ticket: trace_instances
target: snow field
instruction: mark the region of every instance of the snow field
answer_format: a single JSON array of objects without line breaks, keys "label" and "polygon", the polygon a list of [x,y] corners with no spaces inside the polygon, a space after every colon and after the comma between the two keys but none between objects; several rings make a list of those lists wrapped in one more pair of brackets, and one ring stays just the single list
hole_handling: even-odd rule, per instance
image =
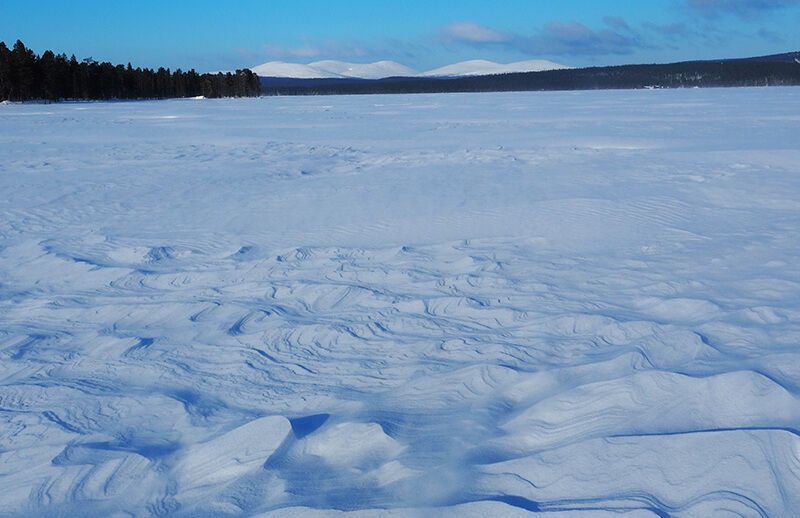
[{"label": "snow field", "polygon": [[799,93],[792,89],[766,89],[287,98],[2,106],[0,114],[0,516],[471,516],[780,517],[800,514],[800,267]]}]

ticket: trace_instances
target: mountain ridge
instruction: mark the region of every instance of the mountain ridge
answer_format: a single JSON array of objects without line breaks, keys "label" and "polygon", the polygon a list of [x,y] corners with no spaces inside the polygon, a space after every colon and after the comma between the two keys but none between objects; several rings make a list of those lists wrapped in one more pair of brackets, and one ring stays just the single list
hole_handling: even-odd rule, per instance
[{"label": "mountain ridge", "polygon": [[312,62],[306,65],[279,61],[268,62],[251,68],[254,73],[263,78],[312,79],[383,79],[393,77],[460,77],[490,75],[509,73],[532,72],[572,68],[564,65],[545,60],[531,60],[502,64],[484,60],[471,60],[452,64],[425,72],[421,72],[393,61],[381,61],[363,64],[331,60]]},{"label": "mountain ridge", "polygon": [[263,95],[304,95],[347,94],[479,92],[566,90],[646,89],[710,87],[773,86],[800,86],[800,59],[795,52],[767,56],[654,64],[642,64],[560,69],[535,72],[502,73],[482,76],[420,77],[397,77],[373,80],[347,78],[331,79],[297,79],[260,77]]},{"label": "mountain ridge", "polygon": [[426,72],[419,74],[419,77],[460,77],[471,76],[492,75],[512,73],[537,72],[551,70],[568,69],[573,67],[571,67],[547,60],[530,60],[515,62],[507,64],[501,64],[484,60],[470,60],[442,67]]}]

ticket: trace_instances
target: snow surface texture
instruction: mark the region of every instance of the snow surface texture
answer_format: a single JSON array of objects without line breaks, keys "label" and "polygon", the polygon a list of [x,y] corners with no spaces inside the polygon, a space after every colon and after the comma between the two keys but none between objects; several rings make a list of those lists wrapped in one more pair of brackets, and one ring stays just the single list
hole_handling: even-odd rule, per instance
[{"label": "snow surface texture", "polygon": [[307,65],[274,61],[250,68],[254,73],[262,77],[280,77],[304,79],[321,78],[345,78],[378,79],[392,77],[451,77],[502,74],[517,72],[530,72],[570,68],[553,62],[544,60],[532,60],[506,64],[500,64],[482,60],[472,60],[450,65],[423,73],[392,61],[381,61],[369,64],[359,64],[329,60],[311,63]]},{"label": "snow surface texture", "polygon": [[400,516],[695,517],[790,517],[800,513],[800,152],[800,89],[760,89],[279,98],[0,106],[0,516]]}]

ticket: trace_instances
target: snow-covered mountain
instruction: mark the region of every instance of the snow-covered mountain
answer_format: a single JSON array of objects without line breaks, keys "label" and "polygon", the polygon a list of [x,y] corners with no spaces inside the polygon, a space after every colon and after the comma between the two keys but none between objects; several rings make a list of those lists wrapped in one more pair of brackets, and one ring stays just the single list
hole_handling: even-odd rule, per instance
[{"label": "snow-covered mountain", "polygon": [[314,68],[310,65],[306,65],[293,63],[287,63],[279,61],[273,61],[251,68],[252,72],[261,77],[279,77],[304,79],[329,78],[342,77],[342,76]]},{"label": "snow-covered mountain", "polygon": [[488,75],[521,72],[536,72],[540,71],[572,68],[546,60],[533,60],[523,61],[507,64],[500,64],[484,60],[471,60],[446,66],[420,74],[423,77],[452,77],[469,76]]},{"label": "snow-covered mountain", "polygon": [[472,60],[446,66],[422,73],[394,61],[382,61],[366,64],[360,64],[331,60],[313,62],[307,65],[274,61],[250,68],[253,72],[262,77],[271,77],[305,79],[330,78],[378,79],[390,77],[449,77],[470,76],[539,71],[570,68],[564,65],[545,60],[533,60],[504,64],[500,64],[483,60]]},{"label": "snow-covered mountain", "polygon": [[405,77],[419,75],[418,71],[393,61],[380,61],[369,64],[357,64],[331,60],[315,62],[312,65],[316,68],[345,77],[368,79],[377,79],[389,77]]},{"label": "snow-covered mountain", "polygon": [[321,78],[343,78],[376,79],[401,76],[410,77],[417,76],[420,72],[392,61],[383,61],[367,64],[350,63],[332,60],[313,62],[306,65],[273,61],[251,68],[253,72],[262,77],[275,77],[304,79]]}]

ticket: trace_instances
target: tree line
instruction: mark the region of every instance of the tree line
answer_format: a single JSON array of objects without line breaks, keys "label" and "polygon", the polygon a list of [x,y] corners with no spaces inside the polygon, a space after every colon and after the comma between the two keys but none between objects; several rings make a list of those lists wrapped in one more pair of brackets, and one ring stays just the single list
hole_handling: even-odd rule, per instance
[{"label": "tree line", "polygon": [[261,89],[259,77],[248,69],[238,70],[233,73],[199,74],[193,70],[186,72],[162,67],[157,70],[112,64],[107,62],[101,63],[89,58],[78,61],[73,54],[70,59],[64,54],[55,54],[49,50],[38,56],[18,39],[11,50],[4,42],[0,42],[0,100],[18,101],[37,100],[53,101],[68,100],[155,99],[193,97],[202,96],[211,98],[228,97],[251,97],[260,95]]},{"label": "tree line", "polygon": [[272,78],[262,78],[262,95],[292,95],[418,93],[573,90],[714,87],[793,86],[800,86],[800,59],[795,58],[782,61],[762,59],[744,59],[709,61],[695,61],[665,64],[630,65],[556,70],[483,76],[451,78],[392,78],[376,80],[321,79],[292,80]]}]

